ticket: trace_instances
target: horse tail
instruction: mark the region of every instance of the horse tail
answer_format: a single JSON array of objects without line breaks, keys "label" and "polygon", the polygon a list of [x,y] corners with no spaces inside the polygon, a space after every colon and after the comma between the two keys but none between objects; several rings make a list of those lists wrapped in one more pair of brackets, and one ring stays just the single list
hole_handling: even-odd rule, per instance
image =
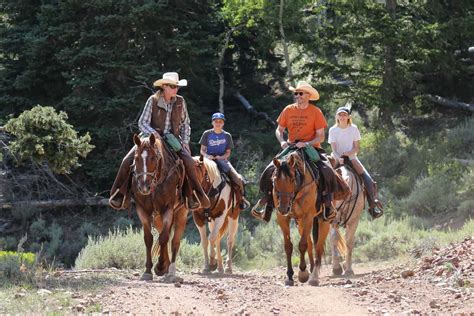
[{"label": "horse tail", "polygon": [[345,257],[347,253],[347,245],[345,239],[342,235],[339,229],[340,228],[336,226],[335,230],[336,230],[337,237],[338,239],[337,246],[336,246],[340,254]]},{"label": "horse tail", "polygon": [[312,232],[313,242],[315,246],[317,245],[318,237],[319,228],[318,223],[318,218],[316,215],[313,219],[313,225]]}]

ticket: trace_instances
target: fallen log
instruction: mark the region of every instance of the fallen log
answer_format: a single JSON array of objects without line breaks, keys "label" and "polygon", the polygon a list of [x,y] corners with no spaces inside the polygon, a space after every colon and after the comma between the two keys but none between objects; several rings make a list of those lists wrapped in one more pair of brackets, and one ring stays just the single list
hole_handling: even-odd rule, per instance
[{"label": "fallen log", "polygon": [[94,198],[76,199],[70,199],[48,200],[44,200],[40,201],[36,200],[26,201],[22,201],[6,202],[1,205],[0,209],[7,209],[27,207],[32,208],[38,208],[42,209],[47,208],[70,207],[81,206],[108,206],[108,199],[101,197]]}]

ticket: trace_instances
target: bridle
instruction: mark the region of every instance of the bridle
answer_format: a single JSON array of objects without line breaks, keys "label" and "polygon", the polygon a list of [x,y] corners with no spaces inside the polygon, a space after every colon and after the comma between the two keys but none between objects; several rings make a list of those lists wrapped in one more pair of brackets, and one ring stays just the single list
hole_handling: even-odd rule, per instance
[{"label": "bridle", "polygon": [[[152,159],[156,160],[156,162],[157,166],[153,172],[144,171],[137,173],[136,166],[135,162],[134,161],[133,167],[133,171],[135,180],[138,181],[141,176],[149,176],[152,178],[151,187],[152,193],[158,183],[159,185],[157,176],[158,174],[160,161],[162,160],[162,156],[159,151],[157,151],[153,148],[151,148],[152,153],[153,151],[153,155]],[[148,153],[151,150],[147,150]],[[145,151],[145,149],[141,152]],[[144,164],[146,163],[144,160]]]},{"label": "bridle", "polygon": [[[286,197],[290,200],[289,205],[290,210],[292,208],[297,196],[299,192],[303,186],[302,180],[302,176],[298,168],[295,168],[295,176],[293,181],[294,183],[295,191],[276,191],[276,194],[279,204],[281,204],[281,199],[282,197]],[[272,178],[273,183],[273,187],[275,187],[275,180],[277,179],[276,175]]]}]

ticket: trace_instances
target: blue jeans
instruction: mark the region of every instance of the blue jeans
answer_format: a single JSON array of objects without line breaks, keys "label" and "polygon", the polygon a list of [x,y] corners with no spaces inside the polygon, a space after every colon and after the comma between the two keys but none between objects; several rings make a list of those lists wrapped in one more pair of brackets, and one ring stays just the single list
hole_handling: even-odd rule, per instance
[{"label": "blue jeans", "polygon": [[219,169],[220,170],[225,173],[227,174],[232,168],[232,167],[231,163],[227,160],[217,160],[217,159],[213,161],[217,164],[217,165]]}]

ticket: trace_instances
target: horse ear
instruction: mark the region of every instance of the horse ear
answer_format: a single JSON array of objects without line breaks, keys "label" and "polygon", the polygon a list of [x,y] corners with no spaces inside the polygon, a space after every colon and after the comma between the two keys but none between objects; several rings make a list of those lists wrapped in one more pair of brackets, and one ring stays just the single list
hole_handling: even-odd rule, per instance
[{"label": "horse ear", "polygon": [[296,163],[296,161],[293,155],[290,155],[288,160],[288,164],[292,167],[295,167]]},{"label": "horse ear", "polygon": [[154,146],[156,139],[154,135],[155,134],[151,134],[149,138],[151,146]]},{"label": "horse ear", "polygon": [[273,158],[273,164],[278,168],[279,168],[281,164],[280,165],[280,161],[276,158]]},{"label": "horse ear", "polygon": [[199,161],[202,162],[204,161],[204,156],[201,154],[200,153]]},{"label": "horse ear", "polygon": [[135,133],[133,137],[134,143],[138,146],[140,146],[141,142],[140,137],[136,134]]}]

